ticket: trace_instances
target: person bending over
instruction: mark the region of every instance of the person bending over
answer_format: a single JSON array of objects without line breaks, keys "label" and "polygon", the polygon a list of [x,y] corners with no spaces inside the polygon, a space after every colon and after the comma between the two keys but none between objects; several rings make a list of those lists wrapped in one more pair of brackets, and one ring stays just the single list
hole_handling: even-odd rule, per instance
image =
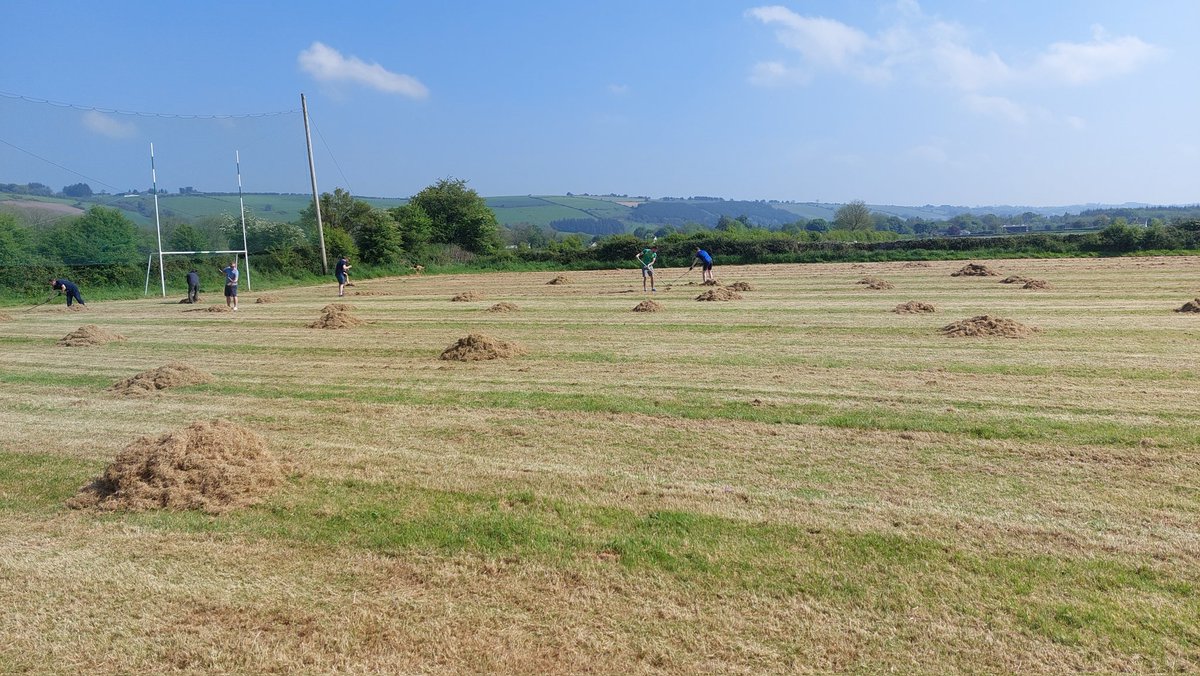
[{"label": "person bending over", "polygon": [[713,259],[711,255],[703,249],[696,247],[693,262],[689,268],[689,272],[693,269],[697,263],[702,263],[702,282],[707,281],[713,281]]},{"label": "person bending over", "polygon": [[51,288],[66,294],[66,306],[70,308],[75,300],[82,306],[87,306],[80,293],[78,286],[69,280],[65,279],[50,279]]}]

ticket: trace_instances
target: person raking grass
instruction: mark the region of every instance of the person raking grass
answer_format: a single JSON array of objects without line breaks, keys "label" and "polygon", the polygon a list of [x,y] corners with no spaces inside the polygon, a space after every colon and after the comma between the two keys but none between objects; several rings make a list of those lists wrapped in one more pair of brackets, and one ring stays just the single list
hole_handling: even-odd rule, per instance
[{"label": "person raking grass", "polygon": [[237,267],[237,259],[235,258],[230,265],[224,268],[220,268],[225,277],[225,287],[224,292],[227,305],[234,311],[238,311],[238,289],[239,273]]},{"label": "person raking grass", "polygon": [[651,293],[656,291],[654,279],[654,266],[657,260],[657,246],[651,246],[643,249],[636,257],[642,267],[643,283],[643,292],[646,292],[647,277],[649,280]]},{"label": "person raking grass", "polygon": [[713,272],[713,258],[707,251],[699,247],[696,247],[692,264],[689,267],[689,272],[693,269],[697,263],[702,263],[702,282],[709,281],[714,281]]},{"label": "person raking grass", "polygon": [[347,256],[343,255],[338,260],[335,267],[335,276],[339,284],[338,295],[340,297],[344,296],[344,292],[349,280],[349,271],[351,267]]},{"label": "person raking grass", "polygon": [[50,284],[53,289],[66,294],[66,306],[70,308],[75,300],[82,306],[87,306],[80,293],[78,286],[69,280],[65,279],[51,279]]}]

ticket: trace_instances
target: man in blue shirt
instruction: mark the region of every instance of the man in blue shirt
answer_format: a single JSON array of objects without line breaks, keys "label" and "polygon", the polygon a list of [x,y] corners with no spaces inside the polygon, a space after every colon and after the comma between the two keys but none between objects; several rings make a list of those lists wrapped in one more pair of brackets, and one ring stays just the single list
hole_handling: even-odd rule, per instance
[{"label": "man in blue shirt", "polygon": [[66,306],[71,308],[73,301],[77,301],[82,306],[87,306],[80,294],[78,287],[72,281],[65,279],[51,279],[50,281],[52,288],[66,294]]},{"label": "man in blue shirt", "polygon": [[348,282],[348,272],[351,267],[347,256],[343,255],[338,260],[335,267],[335,276],[339,284],[338,297],[344,296],[344,289]]},{"label": "man in blue shirt", "polygon": [[228,267],[223,268],[222,271],[225,276],[225,295],[227,306],[234,311],[238,311],[237,288],[239,277],[237,266],[237,259],[235,258]]},{"label": "man in blue shirt", "polygon": [[695,250],[695,256],[689,270],[690,272],[698,262],[702,263],[702,282],[707,281],[713,281],[713,258],[708,252],[698,247]]},{"label": "man in blue shirt", "polygon": [[188,290],[187,303],[192,304],[199,302],[200,278],[198,272],[193,269],[187,273],[186,278]]}]

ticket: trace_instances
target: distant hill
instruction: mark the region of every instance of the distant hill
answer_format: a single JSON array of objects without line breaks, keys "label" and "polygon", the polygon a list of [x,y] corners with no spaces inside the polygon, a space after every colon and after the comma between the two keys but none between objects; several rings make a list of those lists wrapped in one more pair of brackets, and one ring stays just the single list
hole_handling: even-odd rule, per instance
[{"label": "distant hill", "polygon": [[[578,195],[497,196],[484,198],[502,225],[530,224],[567,233],[605,235],[631,231],[638,227],[697,223],[712,228],[723,215],[733,218],[744,216],[756,225],[774,228],[803,219],[833,220],[840,203],[727,200],[715,197],[670,198],[652,199],[645,197]],[[115,195],[99,194],[78,198],[0,192],[0,210],[17,210],[49,222],[97,205],[120,209],[135,222],[147,227],[154,224],[154,199],[152,194]],[[944,221],[960,214],[1009,216],[1030,212],[1042,216],[1073,214],[1099,209],[1144,209],[1152,205],[1129,203],[1118,205],[1089,204],[1047,207],[1004,205],[980,207],[945,205],[867,205],[872,211],[902,218],[918,218],[928,221]],[[191,221],[223,213],[238,214],[239,206],[237,193],[159,194],[159,214],[163,220]],[[311,202],[311,195],[290,193],[247,193],[243,195],[247,213],[275,221],[293,222]],[[408,198],[357,197],[379,208],[389,208],[407,203]]]}]

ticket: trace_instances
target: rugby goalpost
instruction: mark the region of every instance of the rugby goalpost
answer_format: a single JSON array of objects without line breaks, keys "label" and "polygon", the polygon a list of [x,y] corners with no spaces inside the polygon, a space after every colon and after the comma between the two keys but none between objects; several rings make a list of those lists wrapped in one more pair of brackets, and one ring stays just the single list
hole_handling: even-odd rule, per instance
[{"label": "rugby goalpost", "polygon": [[[242,230],[243,249],[237,250],[164,251],[162,247],[160,218],[156,174],[154,146],[151,141],[150,146],[150,153],[152,180],[152,189],[154,197],[156,232],[158,250],[157,254],[159,263],[160,279],[162,297],[166,298],[164,257],[171,255],[239,254],[245,259],[245,268],[246,290],[252,291],[243,193],[240,169],[240,151],[235,151],[235,165],[237,177],[240,218]],[[154,253],[148,256],[144,295],[148,295],[150,275]]]}]

